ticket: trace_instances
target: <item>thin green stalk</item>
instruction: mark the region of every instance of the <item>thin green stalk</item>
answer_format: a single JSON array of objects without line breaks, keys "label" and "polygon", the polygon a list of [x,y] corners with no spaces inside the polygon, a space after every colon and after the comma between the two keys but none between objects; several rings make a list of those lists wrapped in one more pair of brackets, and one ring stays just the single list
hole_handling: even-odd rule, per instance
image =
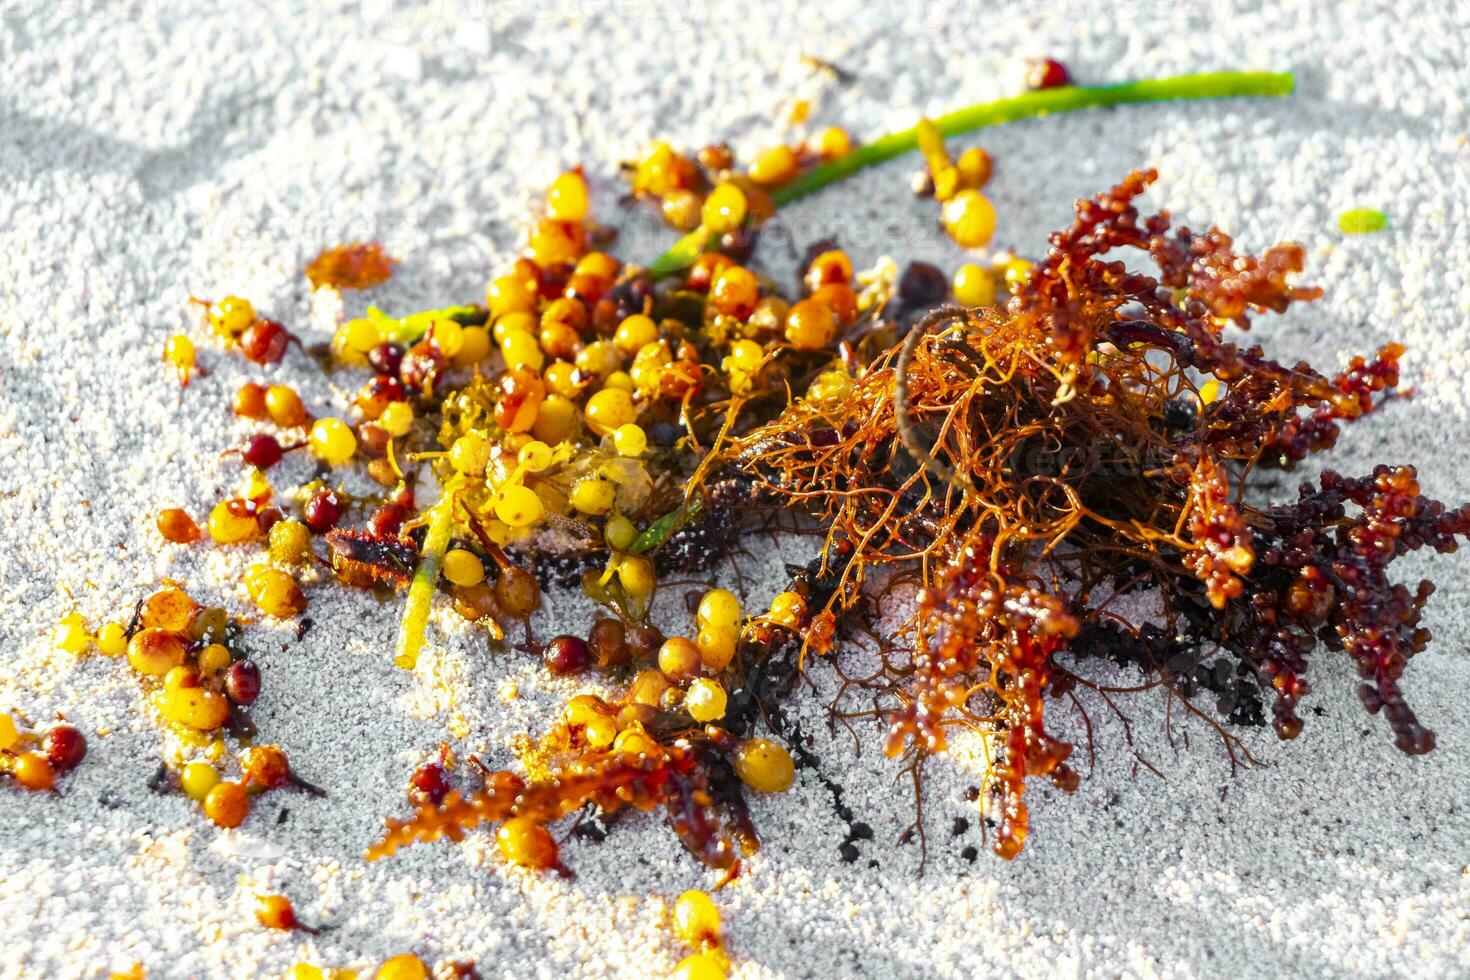
[{"label": "thin green stalk", "polygon": [[[1022,95],[964,108],[936,118],[934,122],[943,136],[952,137],[1003,123],[1055,113],[1122,104],[1243,96],[1283,96],[1291,93],[1295,81],[1290,73],[1240,72],[1218,72],[1095,86],[1069,86],[1028,92]],[[917,148],[917,127],[910,127],[854,149],[850,154],[817,167],[773,192],[772,197],[777,206],[787,204],[864,168],[907,153]]]},{"label": "thin green stalk", "polygon": [[409,588],[395,658],[396,666],[411,670],[415,668],[423,644],[427,622],[453,525],[453,508],[457,484],[443,487],[440,498],[429,512],[429,523],[418,567]]},{"label": "thin green stalk", "polygon": [[[1216,72],[1093,86],[1071,86],[1027,92],[1021,95],[968,107],[940,116],[933,121],[944,136],[952,137],[1003,123],[1055,113],[1122,104],[1246,96],[1283,96],[1291,93],[1295,80],[1290,73],[1248,72]],[[860,146],[846,156],[814,168],[771,194],[776,206],[785,205],[867,167],[890,160],[917,149],[917,127],[911,127]],[[649,266],[654,275],[664,275],[689,266],[704,249],[709,235],[702,228],[684,236]]]}]

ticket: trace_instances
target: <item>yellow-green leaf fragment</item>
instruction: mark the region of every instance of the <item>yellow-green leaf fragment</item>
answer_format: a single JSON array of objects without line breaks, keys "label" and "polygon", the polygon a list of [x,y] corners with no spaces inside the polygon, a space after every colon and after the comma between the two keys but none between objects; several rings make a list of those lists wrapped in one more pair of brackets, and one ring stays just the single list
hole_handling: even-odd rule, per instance
[{"label": "yellow-green leaf fragment", "polygon": [[658,278],[681,270],[693,264],[705,250],[710,238],[709,232],[702,226],[683,236],[662,255],[649,265],[649,269]]},{"label": "yellow-green leaf fragment", "polygon": [[412,343],[424,335],[436,320],[450,319],[463,324],[484,322],[485,310],[471,306],[453,306],[410,314],[401,318],[394,318],[375,306],[369,306],[365,312],[367,318],[377,326],[385,339],[400,343]]},{"label": "yellow-green leaf fragment", "polygon": [[1339,217],[1338,224],[1340,231],[1349,234],[1365,234],[1377,232],[1383,230],[1387,227],[1387,215],[1380,211],[1371,209],[1354,209],[1343,212]]},{"label": "yellow-green leaf fragment", "polygon": [[636,538],[628,550],[630,554],[642,554],[660,546],[671,535],[699,515],[703,506],[702,500],[695,500],[666,514],[656,520]]}]

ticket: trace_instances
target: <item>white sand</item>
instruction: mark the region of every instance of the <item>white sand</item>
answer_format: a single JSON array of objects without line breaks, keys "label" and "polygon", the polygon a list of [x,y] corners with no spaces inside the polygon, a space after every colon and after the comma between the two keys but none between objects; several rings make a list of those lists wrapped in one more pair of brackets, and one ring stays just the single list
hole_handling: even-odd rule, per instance
[{"label": "white sand", "polygon": [[[358,857],[386,814],[402,814],[405,778],[453,722],[428,668],[464,690],[462,749],[506,763],[511,735],[547,724],[549,707],[568,690],[519,655],[493,655],[450,614],[436,619],[440,652],[415,676],[390,666],[395,609],[338,588],[312,589],[314,629],[298,644],[286,628],[250,632],[266,677],[256,720],[332,798],[271,795],[239,831],[219,833],[182,796],[157,797],[144,786],[165,745],[122,662],[53,653],[47,630],[73,607],[93,622],[116,615],[165,574],[241,611],[243,553],[161,547],[150,517],[163,504],[201,511],[237,482],[238,464],[216,456],[249,430],[227,414],[228,393],[259,372],[211,347],[186,310],[187,296],[239,292],[317,341],[301,266],[324,243],[376,236],[405,261],[397,279],[366,300],[400,311],[478,295],[491,265],[511,254],[530,195],[569,162],[605,176],[654,134],[690,145],[725,136],[747,150],[772,143],[794,98],[812,98],[815,120],[874,135],[944,109],[1013,91],[1020,58],[1055,52],[1086,82],[1230,67],[1296,69],[1301,89],[1291,100],[1128,108],[1013,125],[978,137],[994,154],[1001,243],[1035,254],[1072,202],[1144,163],[1161,169],[1156,198],[1196,226],[1216,221],[1254,248],[1289,235],[1313,244],[1311,275],[1328,298],[1261,331],[1274,351],[1327,362],[1401,337],[1419,395],[1358,426],[1334,457],[1344,471],[1412,460],[1433,495],[1466,500],[1470,280],[1467,11],[1459,0],[1349,5],[1262,2],[1236,14],[1225,0],[989,4],[976,0],[728,4],[721,13],[667,0],[428,3],[413,17],[388,0],[294,9],[283,3],[27,0],[0,11],[0,575],[0,703],[42,719],[61,710],[91,735],[91,755],[54,798],[0,789],[0,974],[89,976],[142,961],[152,976],[274,976],[298,960],[365,969],[393,952],[478,961],[482,976],[659,975],[684,954],[663,925],[664,897],[713,880],[653,817],[623,822],[606,845],[570,844],[571,882],[505,870],[480,834],[367,866]],[[1403,573],[1440,579],[1428,616],[1438,640],[1408,671],[1406,689],[1440,750],[1407,760],[1355,702],[1349,666],[1320,658],[1304,736],[1288,746],[1257,730],[1244,737],[1269,768],[1232,777],[1218,742],[1198,723],[1169,745],[1160,698],[1129,701],[1135,745],[1167,778],[1136,768],[1119,722],[1093,703],[1099,756],[1075,797],[1034,790],[1034,837],[1018,862],[960,856],[980,838],[963,788],[978,781],[973,758],[928,767],[928,867],[896,839],[913,818],[910,794],[865,728],[861,758],[805,712],[828,771],[876,834],[847,865],[827,792],[807,773],[793,792],[754,807],[767,846],[721,899],[738,976],[1466,975],[1470,970],[1470,716],[1466,563],[1451,557],[1404,561]],[[904,163],[874,171],[789,211],[801,242],[835,231],[866,262],[884,252],[956,264],[959,256],[933,232],[933,207],[908,196]],[[305,918],[335,927],[317,939],[262,931],[249,918],[254,888],[285,890]],[[181,395],[157,359],[164,337],[188,328],[212,372]],[[357,380],[327,381],[295,355],[275,371],[325,410]],[[1354,205],[1383,208],[1392,230],[1351,240],[1336,232],[1335,215]],[[844,89],[802,66],[802,51],[837,61],[860,78]],[[624,237],[624,254],[651,256],[668,236],[646,229]],[[586,605],[558,596],[550,620],[585,629]],[[513,679],[524,697],[503,704],[496,691]]]}]

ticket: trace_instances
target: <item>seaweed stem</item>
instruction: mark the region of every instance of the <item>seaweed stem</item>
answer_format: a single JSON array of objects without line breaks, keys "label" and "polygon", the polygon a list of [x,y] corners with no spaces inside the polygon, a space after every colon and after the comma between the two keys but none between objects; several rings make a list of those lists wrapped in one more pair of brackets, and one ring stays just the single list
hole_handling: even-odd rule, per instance
[{"label": "seaweed stem", "polygon": [[411,671],[416,665],[423,641],[432,599],[453,526],[453,507],[457,483],[444,487],[440,498],[430,510],[428,528],[419,563],[408,591],[398,642],[395,665]]},{"label": "seaweed stem", "polygon": [[[966,107],[932,120],[943,136],[952,137],[995,125],[1055,113],[1122,104],[1244,96],[1283,96],[1291,93],[1295,78],[1289,73],[1251,72],[1215,72],[1092,86],[1067,86],[1027,92],[1021,95]],[[851,153],[813,169],[771,193],[777,207],[807,195],[864,168],[907,153],[917,148],[917,125],[855,148]]]},{"label": "seaweed stem", "polygon": [[[1124,104],[1246,96],[1286,96],[1294,89],[1294,76],[1290,73],[1260,72],[1211,72],[1092,86],[1068,86],[1039,90],[955,110],[932,120],[944,137],[963,135],[990,126],[1056,113]],[[909,153],[918,147],[918,126],[913,126],[859,146],[847,155],[818,166],[771,193],[776,207],[786,205],[866,168]],[[687,267],[704,251],[712,236],[702,226],[685,235],[648,267],[655,276],[663,276]]]}]

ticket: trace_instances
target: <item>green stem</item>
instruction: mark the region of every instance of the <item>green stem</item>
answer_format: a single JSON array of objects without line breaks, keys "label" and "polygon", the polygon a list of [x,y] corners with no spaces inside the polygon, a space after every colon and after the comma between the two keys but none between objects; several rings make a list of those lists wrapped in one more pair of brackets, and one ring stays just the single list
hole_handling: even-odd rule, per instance
[{"label": "green stem", "polygon": [[422,646],[433,597],[453,526],[453,507],[457,485],[442,487],[441,497],[430,510],[428,527],[418,567],[409,588],[399,637],[395,662],[397,666],[410,670],[414,669]]},{"label": "green stem", "polygon": [[[933,121],[944,136],[953,137],[995,125],[1055,113],[1122,104],[1246,96],[1283,96],[1291,93],[1295,81],[1290,73],[1248,72],[1216,72],[1093,86],[1071,86],[1041,90],[964,108],[939,117]],[[775,205],[783,206],[867,167],[890,160],[917,149],[917,127],[911,127],[860,146],[847,155],[817,167],[772,193]],[[684,236],[649,267],[658,276],[689,266],[703,250],[707,236],[701,229]]]}]

